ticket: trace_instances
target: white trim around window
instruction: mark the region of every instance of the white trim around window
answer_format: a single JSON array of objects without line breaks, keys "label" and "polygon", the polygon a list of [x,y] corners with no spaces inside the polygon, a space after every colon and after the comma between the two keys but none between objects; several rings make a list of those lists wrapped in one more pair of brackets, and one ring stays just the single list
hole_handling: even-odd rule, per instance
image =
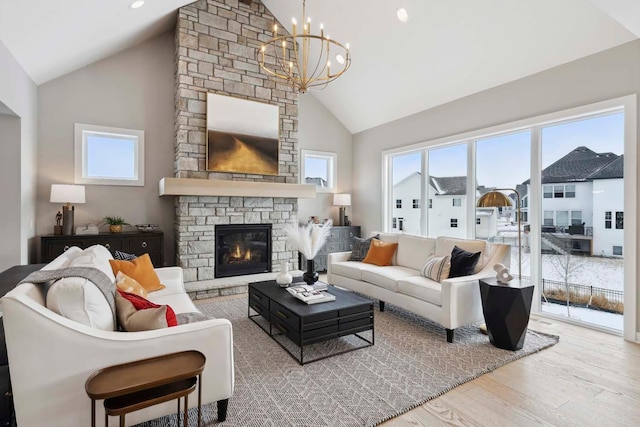
[{"label": "white trim around window", "polygon": [[[300,184],[307,184],[306,178],[319,178],[326,181],[322,184],[316,184],[316,192],[331,193],[336,193],[338,180],[337,173],[337,153],[333,152],[315,151],[302,149],[304,150],[300,150]],[[307,177],[305,167],[307,159],[312,160],[320,161],[325,163],[325,173],[326,179],[322,177]]]},{"label": "white trim around window", "polygon": [[75,154],[74,183],[79,184],[133,186],[144,186],[144,130],[136,130],[75,123]]}]

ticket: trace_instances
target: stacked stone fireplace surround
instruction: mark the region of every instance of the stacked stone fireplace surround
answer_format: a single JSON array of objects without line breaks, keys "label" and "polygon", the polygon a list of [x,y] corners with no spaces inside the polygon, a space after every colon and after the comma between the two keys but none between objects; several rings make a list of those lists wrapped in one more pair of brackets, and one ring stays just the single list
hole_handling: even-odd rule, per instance
[{"label": "stacked stone fireplace surround", "polygon": [[[289,86],[275,83],[261,72],[256,58],[261,43],[273,37],[272,29],[277,20],[258,0],[247,3],[237,0],[202,0],[179,9],[175,41],[176,47],[176,117],[175,178],[186,178],[268,182],[298,184],[298,152],[297,148],[298,110],[298,95]],[[281,260],[292,262],[291,268],[297,268],[297,253],[285,243],[284,227],[298,216],[298,198],[258,197],[185,196],[176,196],[175,236],[177,265],[184,268],[185,285],[192,298],[198,299],[246,292],[246,280],[230,278],[214,280],[215,224],[243,224],[272,223],[272,270],[278,271]],[[206,171],[206,97],[208,92],[277,105],[280,109],[280,130],[279,175],[271,176],[212,172]]]}]

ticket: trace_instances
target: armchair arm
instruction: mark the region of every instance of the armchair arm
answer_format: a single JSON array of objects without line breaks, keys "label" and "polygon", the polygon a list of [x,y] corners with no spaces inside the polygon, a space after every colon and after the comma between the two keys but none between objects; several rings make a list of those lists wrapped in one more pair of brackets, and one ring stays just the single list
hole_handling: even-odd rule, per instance
[{"label": "armchair arm", "polygon": [[183,280],[183,271],[181,267],[164,267],[162,268],[156,268],[155,271],[162,284],[165,285],[165,289],[153,292],[154,297],[182,293],[186,293]]}]

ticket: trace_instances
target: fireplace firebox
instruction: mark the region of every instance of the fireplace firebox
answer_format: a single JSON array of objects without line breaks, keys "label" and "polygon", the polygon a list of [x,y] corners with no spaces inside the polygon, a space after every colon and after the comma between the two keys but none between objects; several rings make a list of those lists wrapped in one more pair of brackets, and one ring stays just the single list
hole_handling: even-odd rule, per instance
[{"label": "fireplace firebox", "polygon": [[216,278],[227,277],[267,272],[271,272],[272,242],[271,238],[272,232],[272,224],[240,224],[236,225],[215,225],[215,269],[214,273]]}]

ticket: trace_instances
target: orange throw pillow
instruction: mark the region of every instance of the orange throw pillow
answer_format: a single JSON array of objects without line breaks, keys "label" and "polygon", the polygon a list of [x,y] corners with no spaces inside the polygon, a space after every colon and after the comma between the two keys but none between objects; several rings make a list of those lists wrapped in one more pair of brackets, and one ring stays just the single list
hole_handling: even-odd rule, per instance
[{"label": "orange throw pillow", "polygon": [[366,256],[362,262],[372,264],[379,266],[390,266],[394,254],[398,246],[398,243],[393,243],[383,242],[376,239],[372,239],[370,248]]},{"label": "orange throw pillow", "polygon": [[166,287],[161,284],[148,254],[144,254],[131,261],[117,260],[109,260],[114,275],[117,275],[119,271],[134,279],[144,287],[147,292],[151,292],[163,289]]}]

